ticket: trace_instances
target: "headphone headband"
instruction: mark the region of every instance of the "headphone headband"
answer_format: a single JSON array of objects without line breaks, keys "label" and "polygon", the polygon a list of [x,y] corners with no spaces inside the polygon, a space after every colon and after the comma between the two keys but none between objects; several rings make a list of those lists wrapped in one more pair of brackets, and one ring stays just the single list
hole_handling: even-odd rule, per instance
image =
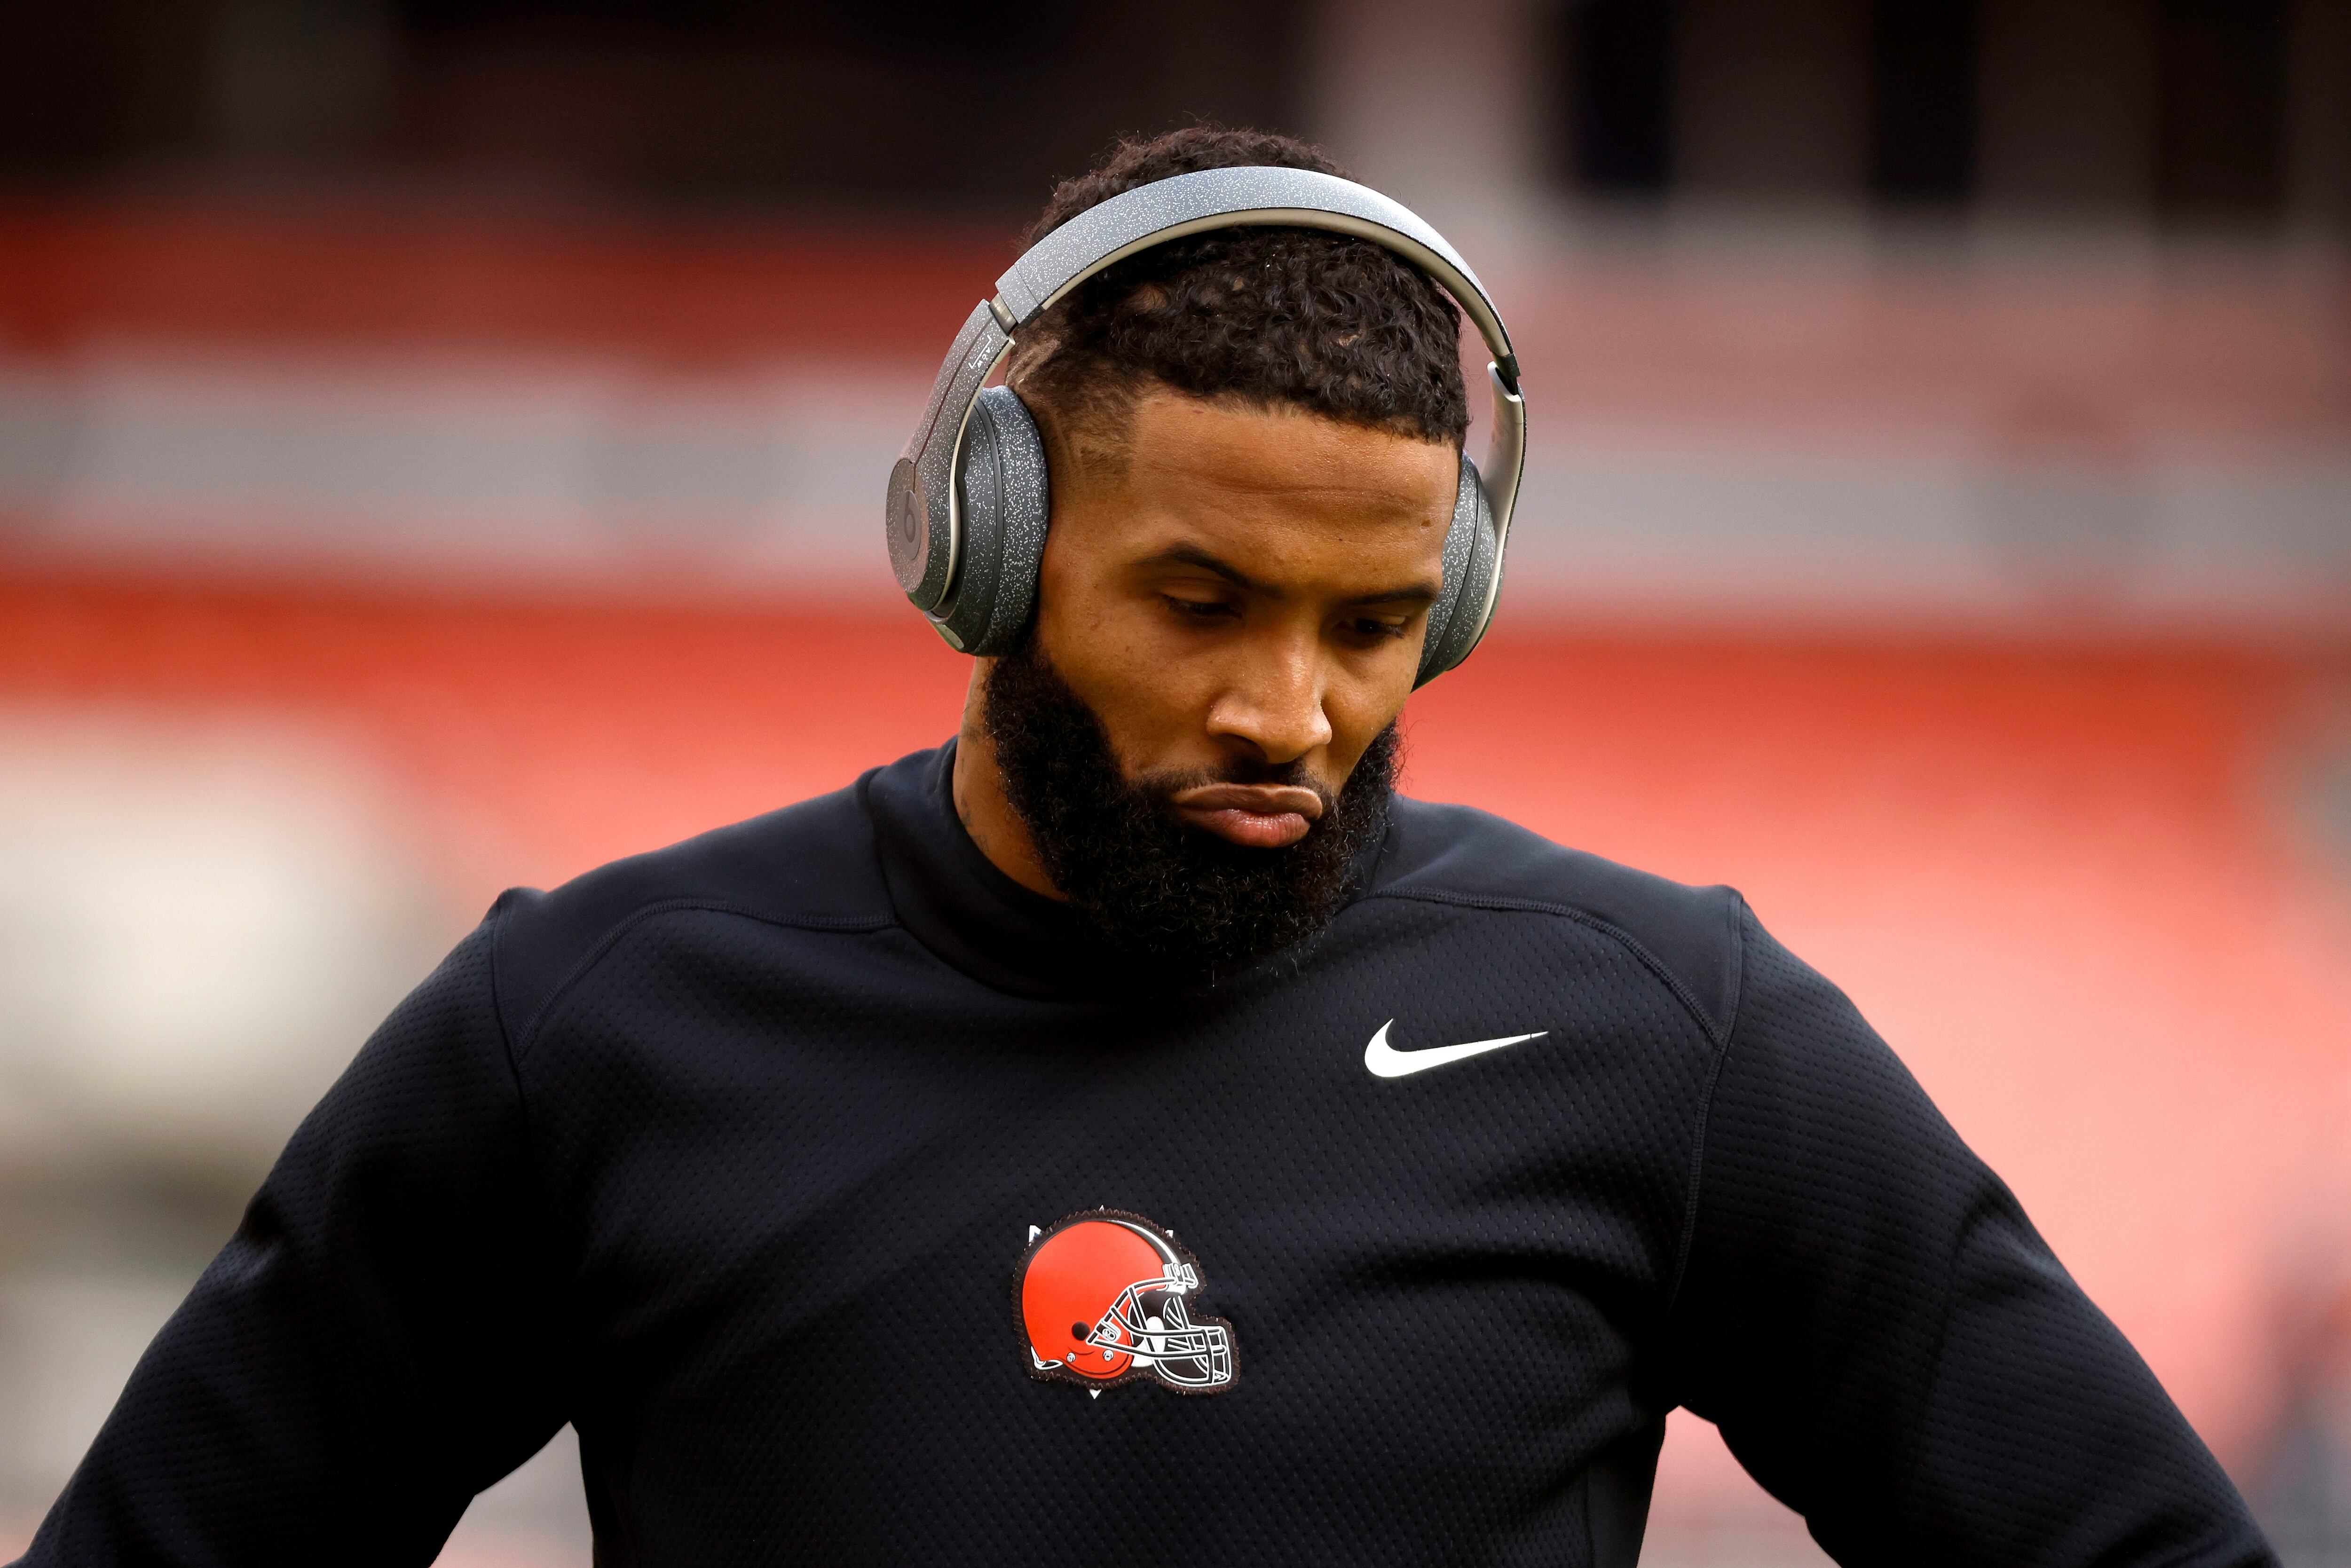
[{"label": "headphone headband", "polygon": [[1133,188],[1081,213],[1042,237],[998,279],[998,320],[1023,325],[1085,280],[1133,254],[1190,234],[1238,225],[1294,226],[1354,235],[1395,251],[1438,281],[1470,317],[1500,366],[1505,382],[1515,392],[1519,372],[1506,329],[1470,267],[1440,235],[1404,205],[1352,181],[1308,170],[1250,166],[1200,171]]},{"label": "headphone headband", "polygon": [[[1135,253],[1190,234],[1237,226],[1281,225],[1352,235],[1388,248],[1436,280],[1468,315],[1490,350],[1494,423],[1482,477],[1495,528],[1495,566],[1476,612],[1479,635],[1489,619],[1499,581],[1499,559],[1523,469],[1526,434],[1517,361],[1501,319],[1469,266],[1436,230],[1399,203],[1351,181],[1307,170],[1249,166],[1197,171],[1133,188],[1082,212],[1040,239],[998,278],[996,297],[974,308],[943,365],[923,417],[891,477],[888,517],[890,554],[900,585],[927,615],[948,601],[957,587],[964,530],[956,474],[967,428],[987,378],[1010,350],[1011,334],[1084,281]],[[951,643],[964,645],[932,614]]]}]

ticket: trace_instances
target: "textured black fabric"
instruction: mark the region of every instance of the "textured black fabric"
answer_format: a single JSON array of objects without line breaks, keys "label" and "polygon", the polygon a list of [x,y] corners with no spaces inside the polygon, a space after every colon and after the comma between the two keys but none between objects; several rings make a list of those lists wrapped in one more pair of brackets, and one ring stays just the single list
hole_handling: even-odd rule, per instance
[{"label": "textured black fabric", "polygon": [[[1635,1559],[1665,1412],[1679,1400],[1720,1422],[1739,1455],[1844,1563],[2250,1564],[2270,1560],[2227,1481],[2152,1379],[1843,998],[1774,946],[1728,889],[1687,889],[1574,853],[1472,810],[1402,803],[1366,891],[1312,944],[1213,988],[1149,992],[1102,970],[1067,909],[1019,894],[963,838],[937,752],[869,775],[853,789],[596,873],[551,894],[515,894],[392,1019],[297,1135],[238,1235],[155,1344],[26,1560],[29,1564],[425,1563],[471,1494],[572,1420],[604,1564],[1036,1563],[1629,1564]],[[1030,1229],[1098,1206],[1150,1217],[1199,1261],[1198,1312],[1230,1322],[1238,1381],[1210,1396],[1037,1381],[1008,1296]],[[1384,1023],[1395,1050],[1543,1034],[1405,1077],[1367,1072],[1364,1048]]]},{"label": "textured black fabric", "polygon": [[99,1437],[37,1535],[26,1561],[43,1563],[428,1563],[473,1496],[539,1448],[564,1418],[562,1306],[549,1289],[560,1267],[525,1148],[524,1109],[489,1008],[490,942],[486,930],[471,936],[392,1017],[298,1133],[238,1229],[144,1356]]},{"label": "textured black fabric", "polygon": [[1843,995],[1744,916],[1745,972],[1737,1025],[1711,1099],[1692,1255],[1671,1320],[1670,1396],[1719,1424],[1730,1448],[1764,1486],[1811,1521],[1815,1536],[1841,1563],[2234,1563],[2256,1550],[2236,1494],[2124,1337],[2085,1301],[2003,1185],[1971,1154]]}]

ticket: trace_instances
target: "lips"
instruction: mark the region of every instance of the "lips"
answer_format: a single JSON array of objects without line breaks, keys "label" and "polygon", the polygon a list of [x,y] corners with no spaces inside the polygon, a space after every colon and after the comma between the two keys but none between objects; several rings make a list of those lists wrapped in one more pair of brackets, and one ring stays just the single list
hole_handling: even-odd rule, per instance
[{"label": "lips", "polygon": [[1180,790],[1171,798],[1170,804],[1182,819],[1236,843],[1253,848],[1283,848],[1302,839],[1323,812],[1323,800],[1314,790],[1298,786],[1215,784]]}]

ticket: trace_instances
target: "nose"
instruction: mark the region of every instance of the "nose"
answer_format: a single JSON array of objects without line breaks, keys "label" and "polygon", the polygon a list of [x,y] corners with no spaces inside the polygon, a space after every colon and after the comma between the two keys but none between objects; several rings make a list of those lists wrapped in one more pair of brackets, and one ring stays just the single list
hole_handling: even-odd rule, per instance
[{"label": "nose", "polygon": [[1311,641],[1285,639],[1276,647],[1257,643],[1245,650],[1238,671],[1210,708],[1207,723],[1213,737],[1246,747],[1258,759],[1276,767],[1289,764],[1330,743],[1333,733],[1324,711],[1322,670]]}]

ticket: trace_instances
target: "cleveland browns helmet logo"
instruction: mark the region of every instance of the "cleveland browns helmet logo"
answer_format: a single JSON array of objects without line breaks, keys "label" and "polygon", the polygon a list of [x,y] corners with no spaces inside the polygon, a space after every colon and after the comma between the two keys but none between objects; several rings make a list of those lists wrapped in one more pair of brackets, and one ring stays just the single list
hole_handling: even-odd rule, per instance
[{"label": "cleveland browns helmet logo", "polygon": [[1094,1391],[1146,1377],[1186,1395],[1221,1392],[1234,1385],[1236,1367],[1230,1325],[1223,1320],[1196,1316],[1191,1308],[1202,1287],[1197,1263],[1167,1232],[1139,1215],[1101,1208],[1072,1215],[1039,1232],[1014,1273],[1014,1303],[1032,1378],[1074,1383]]}]

